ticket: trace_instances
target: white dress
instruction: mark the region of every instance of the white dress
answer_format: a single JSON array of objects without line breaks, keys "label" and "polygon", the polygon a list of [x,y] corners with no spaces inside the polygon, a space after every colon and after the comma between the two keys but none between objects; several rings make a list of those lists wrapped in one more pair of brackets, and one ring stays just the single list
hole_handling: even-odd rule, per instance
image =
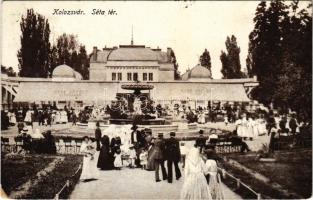
[{"label": "white dress", "polygon": [[147,163],[148,155],[146,151],[145,152],[140,154],[139,159],[140,157],[140,164],[143,165],[147,165]]},{"label": "white dress", "polygon": [[93,145],[91,142],[87,143],[84,141],[83,141],[81,146],[80,151],[83,155],[84,153],[83,163],[82,172],[80,178],[80,180],[84,180],[94,178],[93,173],[96,168],[93,162],[95,160],[93,155],[91,154],[94,154],[94,150],[88,148],[93,147],[93,149],[94,149]]},{"label": "white dress", "polygon": [[247,124],[248,137],[253,138],[256,136],[254,135],[258,135],[256,131],[258,130],[255,129],[256,125],[255,121],[251,118],[249,118]]},{"label": "white dress", "polygon": [[16,117],[14,113],[10,113],[10,118],[9,119],[10,123],[15,124],[16,124]]},{"label": "white dress", "polygon": [[242,120],[241,119],[237,119],[239,120],[236,120],[235,124],[237,128],[237,135],[240,137],[244,137],[243,132]]},{"label": "white dress", "polygon": [[32,117],[31,119],[32,112],[31,111],[27,111],[26,114],[24,121],[27,122],[32,122]]},{"label": "white dress", "polygon": [[208,172],[208,170],[204,162],[200,156],[199,151],[199,149],[193,147],[188,154],[186,159],[185,168],[185,178],[184,183],[182,187],[181,194],[181,199],[188,199],[192,200],[207,199],[211,200],[212,198],[209,186],[207,183],[205,176]]},{"label": "white dress", "polygon": [[264,119],[260,118],[261,119],[257,119],[257,124],[258,134],[261,135],[265,135],[267,132],[266,125],[266,121]]},{"label": "white dress", "polygon": [[245,118],[244,118],[241,120],[242,124],[241,122],[242,130],[242,137],[250,137],[248,125],[248,120]]},{"label": "white dress", "polygon": [[121,154],[116,154],[115,152],[114,157],[115,157],[114,164],[115,167],[122,167],[122,160],[121,155],[123,154],[119,153]]},{"label": "white dress", "polygon": [[209,186],[211,190],[211,195],[213,199],[217,199],[219,200],[224,199],[223,191],[222,190],[220,180],[218,176],[217,169],[217,164],[215,160],[208,159],[206,162],[206,165],[209,171],[210,177],[209,182]]}]

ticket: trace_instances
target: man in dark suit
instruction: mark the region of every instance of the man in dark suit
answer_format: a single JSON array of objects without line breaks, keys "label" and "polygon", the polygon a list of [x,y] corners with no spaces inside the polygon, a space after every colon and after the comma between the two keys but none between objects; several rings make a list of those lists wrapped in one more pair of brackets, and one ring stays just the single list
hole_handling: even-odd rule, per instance
[{"label": "man in dark suit", "polygon": [[196,140],[195,145],[196,147],[200,147],[200,153],[202,153],[202,151],[206,144],[206,138],[204,138],[203,134],[203,130],[200,130],[199,132],[199,136]]},{"label": "man in dark suit", "polygon": [[132,132],[131,133],[131,143],[134,144],[137,142],[137,136],[138,138],[137,133],[138,126],[135,124],[131,127]]},{"label": "man in dark suit", "polygon": [[168,182],[171,183],[172,183],[172,179],[173,175],[172,170],[172,166],[174,163],[176,179],[177,180],[181,177],[181,173],[178,164],[181,158],[181,156],[179,144],[178,140],[175,137],[175,132],[170,132],[170,138],[166,141],[165,146],[165,151],[167,160],[168,174]]},{"label": "man in dark suit", "polygon": [[155,164],[155,178],[156,182],[157,182],[161,181],[159,177],[159,166],[161,166],[162,173],[163,179],[164,180],[168,179],[167,178],[167,174],[166,170],[164,166],[164,151],[165,143],[163,137],[163,133],[159,133],[157,138],[154,143],[154,149],[152,154]]},{"label": "man in dark suit", "polygon": [[96,150],[99,151],[100,151],[100,142],[102,135],[99,122],[97,122],[96,125],[95,135],[96,145]]}]

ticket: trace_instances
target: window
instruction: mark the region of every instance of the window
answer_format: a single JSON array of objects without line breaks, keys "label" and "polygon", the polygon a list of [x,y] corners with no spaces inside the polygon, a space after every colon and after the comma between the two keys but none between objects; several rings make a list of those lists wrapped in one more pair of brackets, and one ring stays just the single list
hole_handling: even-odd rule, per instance
[{"label": "window", "polygon": [[133,80],[136,81],[138,80],[138,73],[133,73]]},{"label": "window", "polygon": [[143,73],[143,81],[147,81],[147,73]]},{"label": "window", "polygon": [[132,73],[127,73],[127,80],[130,81],[132,80]]},{"label": "window", "polygon": [[112,81],[115,81],[116,79],[116,73],[112,73]]},{"label": "window", "polygon": [[118,81],[121,81],[122,79],[122,73],[118,73]]},{"label": "window", "polygon": [[149,73],[149,81],[153,81],[153,73]]}]

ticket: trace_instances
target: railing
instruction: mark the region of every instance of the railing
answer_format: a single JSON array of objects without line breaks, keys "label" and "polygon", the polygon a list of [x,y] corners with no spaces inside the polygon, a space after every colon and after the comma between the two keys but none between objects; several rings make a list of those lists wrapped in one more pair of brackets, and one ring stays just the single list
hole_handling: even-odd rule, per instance
[{"label": "railing", "polygon": [[[69,191],[69,189],[71,185],[70,182],[69,178],[63,186],[57,194],[56,192],[54,199],[56,200],[60,199],[60,197],[65,190],[67,190],[68,193]],[[72,176],[71,178],[75,177],[78,173],[80,170],[82,166],[81,163],[78,168]],[[62,197],[61,199],[63,199]]]},{"label": "railing", "polygon": [[238,178],[237,178],[231,174],[229,173],[224,169],[218,167],[218,170],[221,171],[223,178],[224,180],[226,177],[227,176],[231,178],[236,181],[236,186],[238,190],[240,187],[241,186],[245,187],[248,190],[255,195],[256,195],[257,199],[257,200],[261,200],[261,194],[257,192],[250,187],[244,183]]}]

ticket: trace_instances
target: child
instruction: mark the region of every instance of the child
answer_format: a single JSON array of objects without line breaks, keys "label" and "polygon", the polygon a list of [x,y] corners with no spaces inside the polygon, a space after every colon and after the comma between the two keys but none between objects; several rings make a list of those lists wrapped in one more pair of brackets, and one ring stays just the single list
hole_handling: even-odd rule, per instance
[{"label": "child", "polygon": [[182,160],[181,159],[182,163],[182,168],[186,167],[185,166],[186,151],[185,143],[183,142],[181,142],[180,145],[181,158]]},{"label": "child", "polygon": [[148,152],[143,149],[142,150],[139,157],[140,159],[140,164],[142,167],[142,169],[147,169],[147,164]]},{"label": "child", "polygon": [[137,158],[135,148],[134,150],[134,146],[130,146],[132,147],[129,147],[129,153],[128,151],[129,155],[129,166],[130,168],[134,168],[135,166],[135,159]]},{"label": "child", "polygon": [[122,166],[121,150],[119,149],[117,149],[115,155],[114,153],[115,160],[114,161],[114,165],[116,169],[120,170]]}]

